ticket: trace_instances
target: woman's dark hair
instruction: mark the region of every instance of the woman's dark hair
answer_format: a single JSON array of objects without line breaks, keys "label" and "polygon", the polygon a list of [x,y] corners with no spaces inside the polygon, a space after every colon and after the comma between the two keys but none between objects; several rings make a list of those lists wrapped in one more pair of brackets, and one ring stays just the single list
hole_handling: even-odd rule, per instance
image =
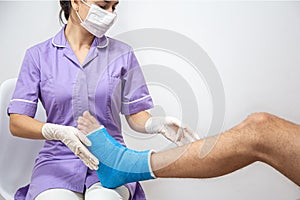
[{"label": "woman's dark hair", "polygon": [[71,9],[71,1],[69,0],[60,0],[60,3],[61,9],[59,13],[59,16],[60,22],[64,24],[64,22],[62,18],[62,13],[64,13],[64,16],[66,20],[68,20],[70,15]]}]

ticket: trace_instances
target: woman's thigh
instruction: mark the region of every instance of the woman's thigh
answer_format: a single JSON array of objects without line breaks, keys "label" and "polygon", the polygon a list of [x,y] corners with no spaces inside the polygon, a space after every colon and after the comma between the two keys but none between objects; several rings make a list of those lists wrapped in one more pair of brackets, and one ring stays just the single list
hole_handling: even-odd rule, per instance
[{"label": "woman's thigh", "polygon": [[94,184],[91,187],[86,190],[85,195],[85,200],[96,200],[100,199],[111,200],[128,200],[130,197],[130,193],[127,187],[123,186],[113,189],[104,188],[99,182]]},{"label": "woman's thigh", "polygon": [[57,188],[59,189],[50,189],[43,192],[38,195],[35,199],[36,200],[51,200],[55,199],[72,200],[83,200],[83,194],[71,191],[72,190],[63,189]]}]

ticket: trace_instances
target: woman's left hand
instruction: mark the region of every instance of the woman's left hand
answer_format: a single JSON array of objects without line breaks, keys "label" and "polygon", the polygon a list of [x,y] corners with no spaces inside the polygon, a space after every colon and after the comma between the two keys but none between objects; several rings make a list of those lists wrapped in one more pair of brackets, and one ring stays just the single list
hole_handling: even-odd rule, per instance
[{"label": "woman's left hand", "polygon": [[173,117],[172,117],[166,116],[168,117],[151,117],[147,120],[145,124],[145,128],[146,132],[152,134],[159,133],[172,142],[179,146],[186,144],[188,144],[197,140],[199,140],[199,136],[191,129],[185,125],[179,120]]}]

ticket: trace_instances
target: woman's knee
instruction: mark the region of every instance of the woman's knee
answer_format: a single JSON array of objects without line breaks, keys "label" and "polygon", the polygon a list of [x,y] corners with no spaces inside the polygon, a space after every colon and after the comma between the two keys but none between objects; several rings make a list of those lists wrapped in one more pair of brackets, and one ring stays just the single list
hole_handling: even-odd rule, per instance
[{"label": "woman's knee", "polygon": [[128,200],[130,197],[130,193],[127,187],[123,186],[113,189],[104,188],[99,182],[97,183],[96,183],[86,190],[85,196],[85,200],[96,200],[100,199],[111,200]]},{"label": "woman's knee", "polygon": [[75,192],[70,190],[58,188],[56,190],[56,188],[54,189],[50,189],[43,192],[38,195],[35,199],[36,200],[51,200],[55,199],[72,200],[83,200],[83,194]]}]

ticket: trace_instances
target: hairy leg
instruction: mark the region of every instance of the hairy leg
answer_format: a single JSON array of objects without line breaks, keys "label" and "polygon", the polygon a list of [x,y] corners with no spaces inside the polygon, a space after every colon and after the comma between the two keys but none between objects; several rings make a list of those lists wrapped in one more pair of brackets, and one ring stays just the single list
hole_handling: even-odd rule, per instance
[{"label": "hairy leg", "polygon": [[237,126],[219,135],[195,142],[191,144],[180,147],[163,152],[152,154],[151,161],[152,168],[156,177],[171,177],[194,178],[205,178],[221,176],[232,172],[250,164],[256,161],[262,161],[272,166],[290,179],[298,185],[300,185],[300,126],[266,113],[257,113],[250,115],[247,119]]},{"label": "hairy leg", "polygon": [[[153,177],[152,172],[158,177],[204,178],[220,176],[233,172],[256,161],[262,161],[272,166],[298,185],[300,185],[300,126],[267,113],[258,113],[250,115],[247,119],[237,126],[219,135],[198,141],[191,144],[179,147],[163,152],[156,153],[146,152],[136,152],[121,146],[108,134],[101,133],[96,131],[92,133],[95,137],[95,141],[101,142],[117,152],[121,152],[120,156],[108,155],[113,165],[127,173],[118,176],[115,180],[126,180],[121,183],[115,183],[111,184],[112,187],[129,182],[140,180],[145,180]],[[84,115],[78,121],[78,128],[85,133],[92,131],[99,126],[98,122],[89,114]],[[114,151],[103,151],[103,147],[94,147],[101,152],[98,156],[101,163],[102,157]],[[141,168],[134,167],[126,165],[132,158],[139,162]],[[149,174],[151,171],[151,176],[145,176],[137,177],[136,174]],[[151,154],[150,163],[147,163],[147,159]],[[149,169],[150,171],[144,170]]]},{"label": "hairy leg", "polygon": [[298,185],[300,185],[300,126],[296,124],[277,117],[272,115],[267,115],[267,120],[265,120],[266,124],[264,125],[262,124],[260,128],[261,130],[260,139],[257,143],[259,144],[258,148],[260,148],[260,160],[270,165],[279,171]]}]

